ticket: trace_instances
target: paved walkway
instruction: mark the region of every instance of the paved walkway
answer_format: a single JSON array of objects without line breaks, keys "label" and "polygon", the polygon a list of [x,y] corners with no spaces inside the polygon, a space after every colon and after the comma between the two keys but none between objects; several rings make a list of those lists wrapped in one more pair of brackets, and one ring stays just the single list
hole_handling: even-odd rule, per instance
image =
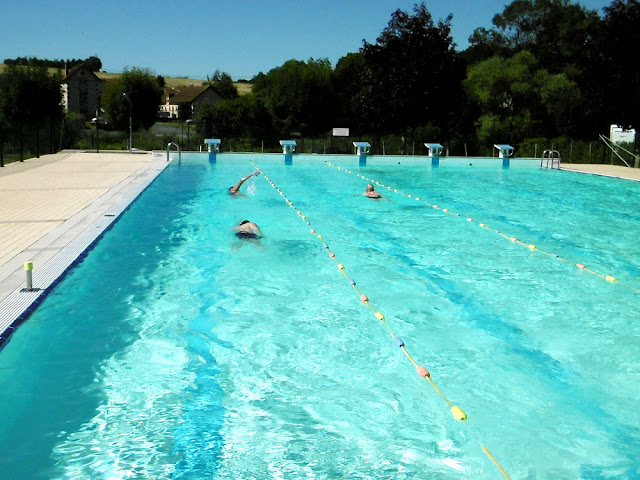
[{"label": "paved walkway", "polygon": [[35,278],[39,269],[111,207],[142,182],[148,182],[167,164],[159,160],[154,162],[152,153],[90,153],[66,151],[9,164],[0,169],[0,302],[25,282],[24,262],[33,261]]},{"label": "paved walkway", "polygon": [[622,166],[591,164],[571,164],[567,163],[565,164],[561,164],[561,170],[580,172],[627,179],[638,181],[640,181],[640,168],[630,168]]}]

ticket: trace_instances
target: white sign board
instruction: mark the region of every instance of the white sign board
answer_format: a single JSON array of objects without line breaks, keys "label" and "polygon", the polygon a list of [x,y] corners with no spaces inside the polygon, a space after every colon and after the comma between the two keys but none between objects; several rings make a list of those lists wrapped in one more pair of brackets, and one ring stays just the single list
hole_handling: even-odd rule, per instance
[{"label": "white sign board", "polygon": [[636,132],[634,129],[626,130],[616,125],[611,125],[610,130],[610,140],[616,144],[625,143],[633,143],[635,140]]},{"label": "white sign board", "polygon": [[333,136],[337,136],[348,137],[349,135],[349,128],[333,128]]}]

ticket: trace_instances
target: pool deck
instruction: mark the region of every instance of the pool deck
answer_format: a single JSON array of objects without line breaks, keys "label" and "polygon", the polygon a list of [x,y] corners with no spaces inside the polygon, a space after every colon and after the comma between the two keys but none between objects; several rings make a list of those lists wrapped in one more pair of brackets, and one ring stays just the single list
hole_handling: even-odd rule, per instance
[{"label": "pool deck", "polygon": [[[127,152],[93,153],[74,151],[63,151],[59,153],[7,164],[0,171],[0,341],[18,320],[41,301],[40,296],[63,275],[167,165],[166,157],[156,156],[149,152]],[[24,262],[33,262],[33,291],[24,292],[26,277]]]},{"label": "pool deck", "polygon": [[[56,282],[119,216],[167,165],[166,156],[149,152],[121,152],[95,153],[75,151],[64,151],[9,164],[0,169],[0,342],[10,334],[12,329],[41,301],[42,294]],[[606,165],[563,164],[562,170],[616,177],[640,181],[640,169]],[[26,275],[24,267],[25,262],[33,262],[33,291],[24,292]]]},{"label": "pool deck", "polygon": [[561,170],[578,172],[625,179],[640,181],[640,168],[630,168],[622,166],[594,164],[561,164]]}]

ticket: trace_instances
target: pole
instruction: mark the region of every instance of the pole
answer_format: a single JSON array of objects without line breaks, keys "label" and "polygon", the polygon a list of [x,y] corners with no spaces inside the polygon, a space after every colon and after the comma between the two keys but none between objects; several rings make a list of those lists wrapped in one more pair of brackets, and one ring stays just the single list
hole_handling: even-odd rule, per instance
[{"label": "pole", "polygon": [[21,120],[20,125],[20,134],[19,138],[20,142],[20,162],[23,162],[24,160],[24,151],[23,132],[23,124]]},{"label": "pole", "polygon": [[64,131],[64,116],[61,121],[60,141],[59,146],[59,150],[62,150],[62,146]]},{"label": "pole", "polygon": [[33,262],[29,261],[24,263],[24,266],[26,274],[26,286],[25,290],[28,291],[32,291],[33,289],[32,275],[33,273]]},{"label": "pole", "polygon": [[132,102],[126,92],[123,92],[122,97],[128,101],[129,105],[129,152],[131,155],[132,151]]},{"label": "pole", "polygon": [[573,144],[573,140],[571,140],[570,145],[569,164],[570,163],[572,163],[572,156]]},{"label": "pole", "polygon": [[99,153],[99,125],[98,127],[99,121],[99,108],[97,108],[96,111],[96,153]]},{"label": "pole", "polygon": [[51,154],[55,153],[54,148],[55,150],[54,141],[55,132],[53,118],[49,116],[49,124],[50,144],[50,152]]}]

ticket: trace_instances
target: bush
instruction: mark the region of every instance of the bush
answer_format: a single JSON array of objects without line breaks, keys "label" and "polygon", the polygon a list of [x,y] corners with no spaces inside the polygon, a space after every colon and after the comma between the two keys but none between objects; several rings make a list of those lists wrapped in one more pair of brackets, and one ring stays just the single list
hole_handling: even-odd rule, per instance
[{"label": "bush", "polygon": [[76,146],[82,137],[86,128],[86,123],[84,117],[78,114],[70,113],[65,116],[62,125],[61,146],[63,149],[70,148],[79,148]]}]

